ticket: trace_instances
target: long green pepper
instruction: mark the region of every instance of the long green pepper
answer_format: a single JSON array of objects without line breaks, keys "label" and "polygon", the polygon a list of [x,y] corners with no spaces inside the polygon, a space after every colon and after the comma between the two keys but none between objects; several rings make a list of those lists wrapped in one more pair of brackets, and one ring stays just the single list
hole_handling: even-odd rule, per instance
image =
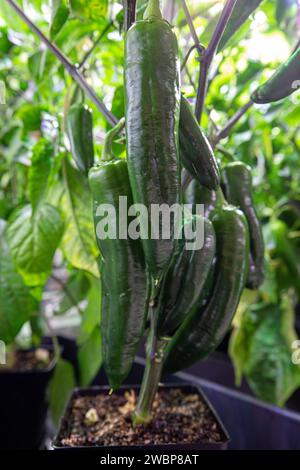
[{"label": "long green pepper", "polygon": [[[175,248],[176,242],[174,235],[174,221],[171,222],[170,237],[165,239],[161,236],[163,228],[162,219],[155,227],[151,222],[151,211],[154,206],[165,204],[169,209],[172,205],[181,203],[181,191],[178,134],[180,103],[180,74],[177,39],[168,22],[162,19],[158,0],[151,0],[145,13],[143,20],[135,23],[129,30],[127,34],[125,48],[125,92],[127,148],[128,167],[134,202],[141,204],[149,210],[147,220],[143,220],[142,229],[148,224],[150,234],[142,240],[146,260],[153,278],[157,280],[161,278],[171,259]],[[160,232],[158,237],[151,237],[151,232]]]},{"label": "long green pepper", "polygon": [[188,313],[186,318],[173,337],[166,350],[164,369],[168,372],[174,372],[187,367],[205,357],[219,345],[229,328],[238,305],[248,275],[249,237],[247,222],[244,214],[233,206],[226,206],[216,209],[212,219],[217,239],[217,257],[213,287],[212,291],[205,306],[201,307],[196,306]]},{"label": "long green pepper", "polygon": [[187,314],[198,304],[214,258],[216,247],[216,241],[214,228],[210,221],[198,215],[191,217],[191,220],[186,222],[186,226],[193,226],[198,219],[198,225],[202,224],[204,236],[203,244],[202,248],[190,250],[186,249],[186,242],[184,235],[179,246],[178,255],[170,266],[165,276],[159,301],[161,306],[158,321],[158,336],[161,338],[171,336],[179,325],[185,320]]},{"label": "long green pepper", "polygon": [[247,286],[256,290],[263,282],[264,278],[264,241],[261,226],[254,205],[252,194],[252,179],[251,168],[242,162],[232,162],[224,167],[222,174],[222,178],[224,186],[226,198],[229,203],[234,205],[242,210],[246,217],[248,223],[250,236],[250,265],[249,276]]},{"label": "long green pepper", "polygon": [[[128,206],[133,203],[126,160],[113,157],[111,148],[112,140],[124,124],[124,120],[108,133],[104,146],[101,163],[90,170],[89,179],[91,190],[93,195],[94,219],[97,240],[101,255],[100,266],[102,289],[102,310],[101,325],[103,362],[110,386],[114,390],[118,389],[130,371],[138,346],[144,331],[148,308],[149,292],[148,274],[146,269],[144,256],[140,240],[121,239],[118,228],[118,222],[122,214],[120,214],[119,196],[127,197]],[[104,204],[108,204],[116,210],[116,238],[110,237],[103,239],[98,236],[98,225],[102,220],[98,209]],[[110,218],[108,222],[113,222]]]}]

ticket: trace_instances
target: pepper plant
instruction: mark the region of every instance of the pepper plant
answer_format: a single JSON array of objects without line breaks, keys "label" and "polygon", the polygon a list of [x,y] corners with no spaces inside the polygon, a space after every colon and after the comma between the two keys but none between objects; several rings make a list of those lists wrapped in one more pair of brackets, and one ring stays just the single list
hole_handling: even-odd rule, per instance
[{"label": "pepper plant", "polygon": [[[198,3],[181,1],[168,1],[163,4],[163,17],[175,26],[173,35],[156,10],[157,4],[147,10],[145,23],[160,34],[138,51],[134,51],[134,43],[143,44],[145,1],[126,1],[122,4],[100,0],[90,2],[30,1],[30,12],[25,10],[23,2],[4,0],[0,8],[4,20],[1,24],[1,59],[5,70],[0,75],[5,85],[8,106],[2,108],[1,155],[1,214],[7,221],[6,237],[15,267],[30,295],[40,293],[51,273],[54,254],[58,248],[62,251],[64,263],[68,268],[98,277],[98,253],[90,208],[92,194],[96,205],[112,188],[114,177],[95,189],[94,177],[104,178],[101,169],[123,172],[122,182],[129,177],[133,200],[148,203],[165,194],[171,202],[186,196],[198,184],[198,196],[192,195],[191,204],[202,202],[209,196],[213,210],[206,223],[207,240],[201,263],[211,268],[200,294],[184,282],[196,275],[197,261],[174,244],[143,243],[143,254],[136,265],[139,281],[134,287],[141,293],[138,314],[131,299],[122,299],[122,306],[128,314],[139,315],[131,338],[116,298],[121,292],[119,281],[129,285],[131,277],[126,278],[128,263],[121,243],[117,250],[116,269],[124,270],[117,280],[108,262],[102,267],[102,313],[113,312],[117,326],[121,317],[123,328],[120,337],[110,328],[112,336],[102,335],[104,363],[112,361],[118,372],[116,379],[112,367],[106,367],[113,389],[119,386],[129,369],[137,344],[145,330],[149,333],[146,371],[135,416],[136,420],[148,420],[151,414],[151,406],[163,367],[175,370],[202,358],[214,349],[229,327],[247,278],[248,263],[253,262],[253,242],[261,243],[259,229],[250,232],[250,249],[252,257],[248,257],[248,211],[230,197],[230,189],[223,179],[222,184],[227,201],[218,186],[217,159],[223,178],[233,161],[241,161],[251,167],[253,179],[253,202],[263,223],[266,252],[265,282],[254,291],[245,290],[234,324],[235,330],[231,350],[239,377],[244,373],[254,391],[266,400],[282,404],[299,384],[299,368],[289,360],[292,354],[291,345],[295,336],[293,329],[293,307],[298,301],[297,280],[299,271],[292,252],[298,250],[297,215],[289,216],[283,208],[299,198],[298,165],[299,143],[297,98],[291,94],[299,69],[299,44],[294,44],[297,3],[288,2],[282,14],[282,1],[235,1]],[[134,72],[135,54],[139,54],[140,65],[145,78],[154,73],[165,50],[153,47],[163,33],[171,36],[164,46],[174,48],[166,55],[181,58],[181,92],[185,95],[179,101],[179,80],[172,61],[172,79],[161,64],[164,80],[158,83],[156,90],[163,91],[163,83],[169,80],[174,94],[165,93],[159,105],[163,116],[168,110],[174,118],[173,132],[161,118],[152,129],[156,137],[147,135],[147,117],[141,121],[145,133],[132,135],[135,117],[140,120],[139,109],[149,110],[147,87],[139,97]],[[258,29],[262,23],[265,33],[275,34],[275,40],[285,45],[285,50],[274,65],[250,57],[256,36],[259,42],[264,36]],[[99,352],[95,355],[93,345],[101,343],[97,334],[99,311],[92,308],[93,294],[89,294],[93,320],[91,325],[84,316],[82,338],[94,340],[86,345],[87,356],[99,359],[92,368],[90,360],[82,362],[91,369],[90,379],[101,360]],[[165,184],[160,188],[154,171],[139,167],[140,159],[155,158],[152,141],[159,145],[162,153],[157,163]],[[42,220],[54,220],[54,212],[58,223],[48,225],[54,234],[49,245],[44,237],[31,237]],[[126,175],[124,134],[109,133],[104,145],[104,136],[126,114],[128,176]],[[179,125],[181,166],[186,167],[180,192],[177,150],[174,128]],[[126,32],[136,20],[140,21],[127,33],[125,105],[123,75],[123,42]],[[259,88],[270,77],[273,67],[285,62],[290,54],[291,59],[267,85]],[[149,272],[149,296],[147,314],[142,315],[147,296],[144,287],[145,271]],[[214,302],[224,284],[231,295],[222,304]],[[75,147],[89,149],[89,158],[82,164]],[[34,157],[51,142],[50,159]],[[95,160],[100,166],[90,172],[91,195],[85,171]],[[91,122],[88,107],[92,107],[95,159],[91,148]],[[20,225],[26,241],[30,236],[32,252],[20,243]],[[110,259],[112,245],[105,247],[100,245],[101,258]],[[153,50],[153,57],[146,68],[143,55]],[[197,153],[189,148],[195,132]],[[286,99],[262,106],[255,106],[254,102],[271,102],[282,98]],[[170,146],[165,150],[165,141],[158,136],[161,129]],[[188,299],[171,297],[178,292],[186,293]],[[0,315],[5,318],[7,304],[1,304]],[[263,356],[267,367],[261,368],[261,351],[268,352]],[[186,98],[194,107],[195,118],[186,104]],[[276,22],[286,33],[279,38]],[[209,263],[215,249],[218,263]],[[205,335],[207,324],[214,329],[213,334]],[[277,96],[278,81],[286,83]],[[265,311],[253,321],[253,311]],[[227,202],[240,206],[244,213],[231,207]],[[266,349],[267,338],[271,333],[272,345]],[[225,270],[227,263],[234,264],[235,269]],[[18,318],[18,329],[27,318]],[[277,374],[283,362],[284,375]],[[229,244],[233,233],[237,244]],[[134,256],[141,248],[130,248]],[[194,223],[193,215],[185,224]],[[205,177],[213,176],[209,185]],[[284,330],[289,318],[288,334]],[[280,237],[287,243],[283,249]],[[269,386],[264,386],[267,373]],[[258,221],[253,213],[252,224]],[[140,153],[135,155],[135,143]],[[102,159],[98,157],[103,146]],[[175,35],[179,46],[176,51]]]}]

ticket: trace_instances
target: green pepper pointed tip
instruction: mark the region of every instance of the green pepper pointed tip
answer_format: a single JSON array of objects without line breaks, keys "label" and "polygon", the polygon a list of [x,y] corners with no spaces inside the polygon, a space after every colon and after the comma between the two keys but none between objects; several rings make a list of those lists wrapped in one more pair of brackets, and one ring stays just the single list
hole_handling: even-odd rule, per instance
[{"label": "green pepper pointed tip", "polygon": [[160,1],[158,0],[149,0],[143,17],[145,20],[150,18],[153,17],[161,19],[163,18],[160,8]]}]

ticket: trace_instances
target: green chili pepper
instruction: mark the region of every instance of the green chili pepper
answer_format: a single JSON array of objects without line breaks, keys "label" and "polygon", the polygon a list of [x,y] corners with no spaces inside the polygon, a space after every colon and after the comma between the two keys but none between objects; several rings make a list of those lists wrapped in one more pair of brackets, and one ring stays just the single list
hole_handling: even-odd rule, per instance
[{"label": "green chili pepper", "polygon": [[287,61],[279,67],[279,68],[267,82],[261,86],[252,94],[251,98],[255,103],[262,104],[275,102],[287,97],[299,89],[300,85],[300,48],[295,51]]},{"label": "green chili pepper", "polygon": [[222,174],[222,179],[224,184],[225,194],[228,202],[240,208],[245,215],[248,223],[250,236],[250,263],[249,278],[247,284],[248,287],[256,289],[261,285],[264,279],[264,241],[260,223],[254,205],[252,195],[252,181],[251,168],[247,165],[241,162],[232,162],[224,167]]},{"label": "green chili pepper", "polygon": [[249,238],[247,222],[243,213],[232,206],[228,206],[216,210],[212,218],[217,239],[215,276],[212,291],[207,302],[204,307],[196,307],[187,313],[186,318],[173,337],[166,350],[164,369],[169,372],[174,372],[187,367],[205,357],[219,345],[229,328],[239,303],[240,299],[248,274]]},{"label": "green chili pepper", "polygon": [[[120,217],[120,207],[119,196],[127,197],[128,207],[133,203],[126,161],[121,159],[114,158],[111,149],[113,139],[124,124],[124,119],[112,130],[108,134],[104,145],[101,163],[90,170],[89,175],[89,180],[94,202],[94,218],[97,240],[101,255],[100,265],[102,288],[102,313],[101,322],[103,361],[110,385],[116,391],[130,371],[138,346],[144,331],[148,305],[148,277],[142,247],[140,240],[124,239],[120,235],[118,224]],[[116,237],[98,238],[99,223],[102,219],[99,210],[100,204],[108,204],[116,210]]]},{"label": "green chili pepper", "polygon": [[207,219],[216,207],[217,203],[217,195],[216,191],[210,190],[204,187],[195,179],[193,179],[185,192],[184,197],[184,202],[190,205],[192,213],[196,215],[197,204],[204,204],[204,215]]},{"label": "green chili pepper", "polygon": [[71,150],[76,165],[80,171],[87,175],[89,169],[94,165],[93,130],[92,111],[82,103],[74,103],[67,112],[66,121],[66,130],[70,142]]},{"label": "green chili pepper", "polygon": [[194,216],[184,224],[191,229],[198,219],[199,229],[202,224],[204,234],[203,247],[199,249],[191,250],[187,249],[184,233],[180,243],[177,255],[166,273],[163,283],[159,302],[161,306],[158,321],[158,336],[161,338],[172,335],[176,329],[182,322],[190,311],[198,304],[206,281],[210,270],[215,252],[215,233],[211,222],[199,216]]},{"label": "green chili pepper", "polygon": [[178,150],[178,129],[180,105],[178,45],[176,37],[167,21],[163,20],[159,8],[159,0],[150,0],[144,16],[144,20],[136,22],[127,32],[125,51],[125,69],[127,156],[129,172],[132,190],[135,203],[140,203],[148,209],[148,216],[142,225],[149,224],[149,234],[153,229],[160,232],[160,237],[150,237],[142,240],[146,260],[154,280],[161,278],[163,272],[167,267],[175,250],[174,221],[171,222],[171,238],[165,239],[161,236],[162,226],[162,220],[156,227],[151,221],[151,211],[154,205],[160,205],[164,204],[170,207],[181,202],[180,168]]},{"label": "green chili pepper", "polygon": [[185,97],[181,96],[180,117],[179,133],[180,151],[180,158],[183,166],[189,171],[192,176],[198,180],[201,184],[209,189],[217,189],[220,182],[220,176],[218,166],[211,146],[208,140],[205,136],[195,118],[188,102]]}]

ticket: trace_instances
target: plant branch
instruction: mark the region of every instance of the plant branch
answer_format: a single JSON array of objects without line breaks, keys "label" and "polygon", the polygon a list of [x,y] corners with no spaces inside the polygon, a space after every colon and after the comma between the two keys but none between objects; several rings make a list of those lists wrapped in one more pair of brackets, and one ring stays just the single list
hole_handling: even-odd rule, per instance
[{"label": "plant branch", "polygon": [[202,55],[205,50],[204,46],[201,45],[196,32],[190,13],[185,0],[181,0],[186,19],[193,39],[194,45],[197,49],[200,56],[202,56]]},{"label": "plant branch", "polygon": [[83,313],[79,306],[78,307],[77,302],[68,288],[60,279],[53,274],[52,273],[51,277],[62,289],[63,290],[73,306],[77,309],[78,313],[82,316]]},{"label": "plant branch", "polygon": [[230,131],[241,118],[253,105],[253,101],[249,100],[228,122],[224,128],[218,133],[214,140],[213,145],[215,146],[223,139],[229,136]]},{"label": "plant branch", "polygon": [[208,80],[208,76],[211,65],[219,44],[228,22],[231,16],[237,0],[227,0],[227,1],[214,31],[210,42],[202,59],[200,72],[199,77],[198,91],[197,94],[195,110],[195,114],[198,121],[201,122],[207,90]]},{"label": "plant branch", "polygon": [[136,19],[136,0],[123,0],[124,14],[124,28],[127,33],[128,30],[135,21]]},{"label": "plant branch", "polygon": [[113,25],[113,21],[111,20],[108,24],[103,30],[100,34],[99,36],[92,46],[87,52],[85,55],[77,68],[80,70],[81,70],[93,52],[98,45],[109,30]]},{"label": "plant branch", "polygon": [[27,25],[39,38],[46,46],[57,58],[62,64],[71,76],[84,91],[89,97],[106,119],[111,125],[115,125],[117,122],[117,118],[108,110],[103,102],[99,99],[94,91],[88,84],[82,75],[76,67],[71,64],[71,63],[63,54],[57,47],[55,44],[51,43],[38,27],[34,25],[34,24],[13,0],[6,0],[9,5],[14,9],[19,16]]}]

